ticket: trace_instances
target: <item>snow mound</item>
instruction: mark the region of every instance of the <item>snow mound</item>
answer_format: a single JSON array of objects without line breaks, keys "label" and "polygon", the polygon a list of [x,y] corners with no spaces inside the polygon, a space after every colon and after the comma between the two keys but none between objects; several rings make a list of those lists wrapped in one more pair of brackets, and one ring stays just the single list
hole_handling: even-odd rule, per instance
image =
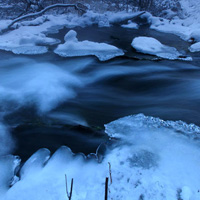
[{"label": "snow mound", "polygon": [[179,55],[180,56],[182,55],[175,49],[177,48],[171,47],[164,45],[154,38],[150,37],[137,37],[135,38],[134,38],[131,44],[133,48],[134,48],[139,52],[147,54],[153,55],[166,59],[172,60],[179,59]]},{"label": "snow mound", "polygon": [[14,53],[15,54],[33,55],[43,54],[48,52],[48,48],[46,47],[41,46],[37,46],[33,45],[34,46],[28,45],[26,46],[11,46],[13,47],[9,46],[10,47],[6,46],[0,46],[0,48],[1,50],[10,51]]},{"label": "snow mound", "polygon": [[117,56],[121,56],[124,55],[123,51],[114,46],[104,43],[100,43],[88,41],[87,40],[83,41],[78,41],[76,32],[72,30],[70,30],[65,36],[65,43],[63,44],[61,44],[53,51],[57,54],[63,57],[67,57],[84,56],[93,55],[97,57],[100,61],[105,61],[113,58]]},{"label": "snow mound", "polygon": [[[79,200],[101,200],[104,196],[104,189],[105,177],[112,177],[112,184],[109,180],[109,199],[122,200],[120,199],[135,200],[141,199],[156,200],[181,199],[186,200],[191,199],[196,200],[200,200],[199,185],[200,173],[198,169],[200,164],[200,141],[199,139],[200,127],[180,121],[175,122],[171,121],[165,121],[160,119],[139,114],[125,117],[117,120],[105,125],[106,132],[114,143],[112,147],[107,149],[104,159],[99,163],[95,159],[87,159],[87,157],[81,154],[73,154],[69,148],[63,146],[59,149],[49,158],[50,152],[46,149],[42,149],[36,152],[24,165],[20,171],[20,180],[16,182],[10,189],[6,187],[8,182],[3,181],[1,187],[5,188],[6,192],[3,197],[4,200],[34,200],[41,199],[66,200],[65,185],[65,175],[67,175],[68,186],[72,177],[74,179],[73,198]],[[4,165],[11,166],[6,161]]]}]

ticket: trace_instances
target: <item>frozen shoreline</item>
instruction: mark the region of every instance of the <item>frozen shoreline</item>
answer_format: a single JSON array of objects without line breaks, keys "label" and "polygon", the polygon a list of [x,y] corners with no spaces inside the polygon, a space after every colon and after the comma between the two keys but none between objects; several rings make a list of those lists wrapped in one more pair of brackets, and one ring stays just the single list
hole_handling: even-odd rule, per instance
[{"label": "frozen shoreline", "polygon": [[[40,149],[24,164],[19,173],[20,179],[15,175],[14,171],[20,162],[19,158],[10,156],[5,157],[0,160],[2,170],[0,172],[1,177],[3,176],[2,172],[8,172],[1,181],[0,194],[4,200],[9,200],[18,199],[23,200],[28,199],[45,199],[49,198],[53,200],[58,199],[62,200],[66,199],[64,176],[67,175],[68,179],[74,178],[75,183],[73,193],[73,199],[102,199],[104,192],[104,183],[105,177],[110,177],[109,173],[111,172],[112,180],[109,184],[109,198],[120,199],[124,198],[137,200],[142,196],[151,200],[157,199],[161,200],[172,199],[176,199],[178,194],[185,200],[191,199],[198,200],[200,196],[199,191],[199,182],[200,174],[198,169],[200,153],[199,148],[199,136],[200,128],[192,124],[189,125],[180,121],[175,122],[171,121],[165,121],[158,118],[144,116],[143,114],[139,114],[122,118],[105,125],[105,132],[113,138],[119,139],[115,142],[113,147],[108,147],[102,163],[98,163],[93,154],[89,160],[82,154],[73,154],[69,148],[63,146],[59,149],[51,156],[47,149]],[[8,189],[8,180],[13,179],[12,187]],[[111,171],[109,171],[109,162],[111,166]]]}]

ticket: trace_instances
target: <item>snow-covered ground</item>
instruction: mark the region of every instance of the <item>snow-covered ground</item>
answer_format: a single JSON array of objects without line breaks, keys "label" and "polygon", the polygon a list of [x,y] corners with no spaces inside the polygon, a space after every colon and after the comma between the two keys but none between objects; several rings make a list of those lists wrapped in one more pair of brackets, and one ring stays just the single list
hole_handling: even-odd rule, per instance
[{"label": "snow-covered ground", "polygon": [[[121,24],[122,28],[129,28],[138,29],[141,24],[137,22],[127,19],[135,19],[134,17],[138,16],[141,12],[130,13],[122,12],[117,13],[107,12],[103,14],[96,13],[89,11],[82,16],[78,16],[74,14],[60,15],[55,16],[51,15],[46,15],[36,18],[35,20],[19,22],[13,25],[15,29],[0,36],[0,49],[12,52],[18,54],[38,54],[47,53],[49,45],[59,44],[60,41],[50,38],[46,36],[46,32],[53,31],[57,31],[64,26],[72,29],[77,26],[85,27],[94,24],[98,24],[99,27],[107,27],[112,26],[113,23],[119,23],[123,22],[128,21],[128,25],[127,23]],[[183,10],[184,19],[181,19],[177,16],[173,16],[171,20],[153,16],[149,13],[143,13],[140,18],[150,24],[150,28],[159,31],[168,33],[172,33],[179,36],[183,39],[191,43],[192,47],[188,49],[192,52],[196,52],[199,51],[198,45],[194,46],[193,42],[200,42],[200,37],[199,35],[200,31],[200,27],[199,22],[200,22],[198,1],[189,1],[185,0],[181,2]],[[11,20],[0,20],[0,30],[4,30],[11,22]],[[55,52],[62,46],[64,45],[60,45]],[[99,48],[99,46],[96,42],[97,46],[95,48]],[[93,42],[92,49],[95,44]],[[190,9],[186,9],[187,6]]]},{"label": "snow-covered ground", "polygon": [[[171,20],[155,17],[151,18],[152,22],[151,28],[161,32],[172,33],[179,36],[183,39],[190,42],[199,42],[200,40],[200,14],[199,16],[200,10],[200,1],[198,0],[180,0],[180,4],[182,9],[182,19],[175,15]],[[195,47],[195,51],[191,46],[192,52],[197,51],[200,49],[196,48]]]},{"label": "snow-covered ground", "polygon": [[[141,198],[151,200],[167,200],[171,199],[196,200],[200,199],[199,184],[200,174],[199,170],[200,160],[200,145],[199,138],[200,128],[192,124],[189,125],[183,122],[164,121],[157,118],[144,116],[143,114],[139,114],[122,118],[106,125],[105,126],[106,133],[113,138],[112,140],[118,139],[108,150],[103,161],[99,163],[93,158],[89,159],[80,154],[75,155],[66,147],[62,147],[50,157],[50,152],[46,149],[42,149],[35,153],[23,166],[20,171],[20,180],[15,176],[13,170],[19,163],[20,159],[10,156],[5,157],[1,161],[1,167],[6,168],[7,173],[6,176],[0,170],[1,182],[1,199],[8,200],[42,199],[61,200],[66,200],[65,183],[65,175],[66,173],[69,186],[71,178],[74,178],[73,199],[80,200],[86,199],[91,200],[104,198],[104,189],[105,177],[110,177],[110,172],[112,180],[109,181],[109,199],[114,199],[118,200],[125,199],[137,200]],[[8,182],[14,178],[13,186],[8,189]],[[109,172],[109,162],[111,169]]]}]

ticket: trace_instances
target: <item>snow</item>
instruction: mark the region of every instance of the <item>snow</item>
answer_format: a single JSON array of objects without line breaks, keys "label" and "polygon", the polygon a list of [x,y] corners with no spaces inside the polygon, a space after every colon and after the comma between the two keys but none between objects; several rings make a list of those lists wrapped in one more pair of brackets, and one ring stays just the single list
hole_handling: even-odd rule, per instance
[{"label": "snow", "polygon": [[154,38],[150,37],[137,37],[135,38],[134,38],[131,44],[133,48],[134,48],[139,52],[148,54],[155,55],[162,58],[173,60],[178,59],[181,54],[173,47],[171,47],[164,45]]},{"label": "snow", "polygon": [[47,52],[48,50],[48,48],[44,45],[52,45],[58,43],[58,40],[51,38],[47,37],[42,33],[40,33],[40,30],[37,30],[34,28],[23,26],[25,27],[19,27],[21,28],[12,31],[6,34],[0,36],[1,43],[0,45],[0,49],[2,50],[11,51],[16,54],[42,54]]},{"label": "snow", "polygon": [[[8,181],[2,181],[1,187],[5,188],[1,194],[4,200],[23,200],[27,199],[32,200],[41,199],[62,200],[66,200],[65,185],[65,175],[67,175],[68,186],[72,177],[74,180],[72,199],[82,200],[86,199],[91,200],[95,199],[98,200],[104,198],[104,189],[105,177],[110,177],[108,161],[111,165],[112,184],[109,180],[109,199],[113,199],[120,200],[120,199],[135,200],[142,198],[150,200],[165,200],[172,199],[176,200],[179,196],[184,200],[199,200],[200,196],[199,191],[199,182],[200,174],[199,170],[200,158],[200,143],[199,139],[200,127],[179,121],[165,121],[158,118],[144,116],[143,114],[124,117],[105,125],[105,130],[108,135],[116,139],[111,147],[107,149],[106,154],[100,164],[94,157],[89,159],[82,154],[73,154],[69,148],[63,146],[59,149],[50,157],[50,152],[46,149],[42,149],[36,152],[24,165],[20,171],[20,179],[10,188],[6,187]],[[8,177],[14,177],[13,171]],[[8,166],[13,166],[8,163],[4,162]]]},{"label": "snow", "polygon": [[[12,153],[14,142],[7,127],[0,123],[0,200],[37,200],[41,199],[60,200],[66,200],[65,183],[65,175],[67,175],[68,186],[72,177],[74,181],[74,185],[72,199],[81,200],[103,199],[105,178],[110,176],[108,163],[111,164],[112,183],[109,181],[109,199],[122,200],[120,199],[133,200],[143,199],[154,200],[175,200],[179,199],[188,200],[200,200],[199,186],[200,174],[199,168],[200,164],[200,127],[193,124],[187,124],[181,121],[165,121],[158,118],[150,117],[141,114],[124,117],[105,125],[105,130],[113,144],[107,150],[102,162],[98,162],[94,155],[87,157],[82,154],[73,154],[69,148],[63,146],[52,155],[48,149],[40,149],[28,159],[20,170],[18,179],[16,173],[20,163],[20,158],[8,154]],[[9,71],[0,74],[0,103],[15,102],[20,105],[26,105],[33,102],[40,112],[48,112],[63,102],[63,99],[73,98],[76,94],[75,87],[82,87],[82,83],[71,70],[70,72],[49,63],[34,63],[29,59],[23,60],[23,64],[15,60],[1,68],[0,72]],[[59,42],[55,39],[47,37],[44,32],[59,30],[63,26],[71,27],[97,24],[102,27],[134,17],[135,13],[131,14],[118,13],[113,15],[108,12],[102,14],[87,12],[81,18],[73,15],[47,16],[31,21],[22,22],[15,25],[15,30],[0,36],[0,48],[18,54],[40,54],[48,51],[48,46]],[[182,7],[186,12],[187,18],[180,19],[170,12],[171,20],[154,17],[147,13],[143,17],[147,19],[147,23],[152,23],[151,28],[160,31],[179,35],[183,40],[190,41],[192,37],[196,43],[190,46],[189,51],[194,52],[200,51],[199,1],[180,0]],[[65,43],[58,46],[54,52],[64,57],[94,55],[102,61],[125,54],[121,50],[109,44],[86,41],[78,41],[76,32],[72,30],[65,35]],[[137,37],[133,39],[132,45],[137,51],[172,60],[179,59],[180,54],[175,48],[164,45],[154,38],[148,37]],[[109,77],[115,74],[128,73],[132,70],[120,67],[114,71],[109,68],[100,73],[97,69],[98,74],[94,74],[93,79],[100,79],[105,76]],[[51,116],[59,119],[68,120],[68,115],[59,115],[54,112]],[[125,28],[138,28],[134,22],[129,21],[127,25],[121,25]],[[0,30],[4,29],[11,21],[1,21]],[[85,68],[86,64],[74,67],[75,72]],[[73,121],[79,121],[86,125],[83,119],[74,118]],[[15,66],[15,70],[8,70],[11,66]],[[8,104],[5,110],[11,109]],[[29,63],[30,69],[25,63]]]},{"label": "snow", "polygon": [[156,17],[152,17],[152,22],[151,27],[152,29],[166,33],[171,33],[177,35],[183,39],[183,40],[190,41],[191,37],[192,38],[196,41],[194,42],[199,42],[200,40],[200,35],[199,37],[200,29],[200,14],[199,16],[200,8],[200,2],[195,0],[180,0],[179,2],[181,6],[182,10],[181,11],[181,16],[174,15],[170,20],[162,18]]},{"label": "snow", "polygon": [[133,22],[129,20],[128,23],[129,24],[121,25],[123,28],[138,29],[139,28],[138,24]]},{"label": "snow", "polygon": [[1,30],[7,28],[7,27],[11,22],[11,20],[0,20],[0,33],[1,31]]},{"label": "snow", "polygon": [[192,52],[199,52],[200,50],[200,42],[198,42],[194,44],[189,47],[189,50]]},{"label": "snow", "polygon": [[[48,52],[48,46],[53,45],[59,43],[59,41],[55,39],[47,37],[46,34],[48,32],[58,32],[59,28],[66,27],[71,28],[79,26],[83,27],[92,25],[97,23],[101,27],[107,27],[114,23],[120,22],[124,20],[132,18],[139,14],[141,12],[132,13],[120,12],[118,13],[106,12],[103,14],[97,13],[91,12],[93,11],[89,11],[81,17],[74,14],[66,14],[54,16],[55,15],[45,15],[29,21],[24,21],[16,23],[13,26],[15,29],[9,32],[7,32],[0,36],[0,42],[1,40],[0,49],[2,50],[11,51],[16,54],[43,54]],[[7,27],[11,22],[11,20],[0,20],[0,32],[7,28]],[[110,50],[111,46],[103,44],[99,44],[97,48],[101,48]],[[87,46],[92,45],[92,49],[94,47],[92,43],[88,43]],[[118,54],[122,55],[122,51],[118,51],[117,56]],[[117,50],[113,48],[114,52]]]},{"label": "snow", "polygon": [[88,41],[87,40],[83,41],[78,41],[77,37],[77,33],[73,30],[70,30],[65,36],[65,43],[63,44],[61,44],[53,51],[57,54],[63,57],[85,56],[92,55],[96,56],[100,61],[105,61],[115,57],[118,56],[124,55],[123,51],[114,46],[104,43],[100,43]]}]

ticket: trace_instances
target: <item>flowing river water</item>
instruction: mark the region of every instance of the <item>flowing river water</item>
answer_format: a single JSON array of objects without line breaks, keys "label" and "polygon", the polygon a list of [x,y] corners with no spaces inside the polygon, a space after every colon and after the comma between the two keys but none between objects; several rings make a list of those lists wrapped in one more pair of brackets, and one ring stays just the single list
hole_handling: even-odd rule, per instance
[{"label": "flowing river water", "polygon": [[[190,62],[160,60],[153,56],[140,54],[133,50],[130,44],[134,37],[142,35],[155,37],[165,44],[173,46],[185,53],[190,54],[187,50],[189,44],[176,36],[157,32],[144,27],[138,30],[126,29],[115,26],[108,28],[99,28],[95,26],[85,28],[77,27],[78,39],[109,43],[125,50],[126,52],[124,57],[116,58],[106,62],[100,62],[94,57],[62,58],[51,52],[54,47],[50,48],[50,52],[44,55],[30,56],[15,55],[11,53],[1,51],[0,76],[0,113],[1,121],[9,127],[12,134],[16,141],[15,149],[12,154],[19,155],[24,161],[40,148],[46,147],[53,152],[62,145],[68,145],[74,153],[81,152],[88,154],[96,151],[97,147],[102,143],[108,140],[108,138],[104,131],[103,125],[118,118],[133,114],[142,113],[149,116],[159,117],[165,120],[182,120],[188,123],[194,123],[200,126],[200,63],[198,60],[198,54],[193,54],[194,61]],[[48,35],[62,40],[68,29],[64,28],[58,33],[52,33]]]}]

